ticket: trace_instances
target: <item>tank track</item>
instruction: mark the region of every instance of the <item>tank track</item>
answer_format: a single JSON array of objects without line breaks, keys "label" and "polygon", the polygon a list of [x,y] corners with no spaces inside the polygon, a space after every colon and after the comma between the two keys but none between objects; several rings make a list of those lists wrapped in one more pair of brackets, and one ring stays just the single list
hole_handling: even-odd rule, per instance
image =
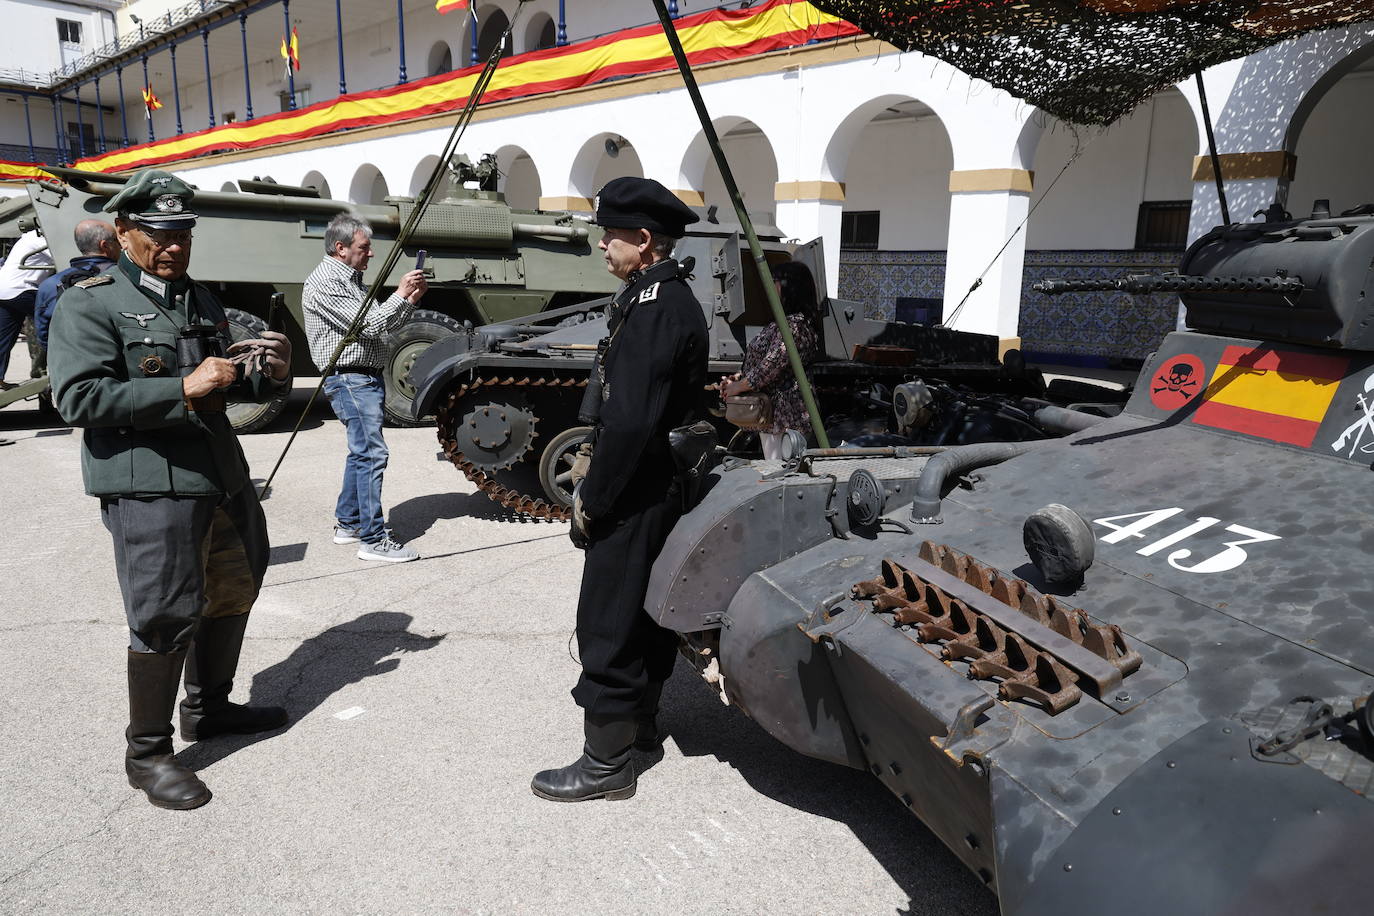
[{"label": "tank track", "polygon": [[458,385],[436,412],[438,440],[446,457],[482,492],[499,505],[518,513],[542,520],[565,521],[571,517],[571,509],[553,504],[539,496],[532,496],[500,483],[490,474],[480,468],[460,451],[456,441],[449,431],[455,428],[460,402],[468,394],[482,387],[547,388],[586,388],[586,378],[531,377],[495,377],[476,375],[468,382]]}]

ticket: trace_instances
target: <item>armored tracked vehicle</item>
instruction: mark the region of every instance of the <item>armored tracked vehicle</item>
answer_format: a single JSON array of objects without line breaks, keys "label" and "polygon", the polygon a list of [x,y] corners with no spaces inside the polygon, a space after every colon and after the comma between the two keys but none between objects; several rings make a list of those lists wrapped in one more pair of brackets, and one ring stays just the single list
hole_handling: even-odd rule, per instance
[{"label": "armored tracked vehicle", "polygon": [[[1334,218],[1240,224],[1216,229],[1189,247],[1177,275],[1127,278],[1104,286],[1179,291],[1190,329],[1170,334],[1144,367],[1124,412],[1106,418],[1075,410],[1080,430],[1060,439],[944,448],[802,454],[784,465],[729,461],[713,474],[704,500],[680,521],[655,565],[646,607],[659,623],[683,634],[685,652],[718,694],[799,753],[870,771],[996,893],[1007,915],[1367,913],[1374,898],[1374,802],[1374,628],[1370,624],[1374,513],[1363,502],[1374,468],[1374,220],[1367,208]],[[1051,281],[1045,293],[1084,287]]]},{"label": "armored tracked vehicle", "polygon": [[[416,362],[413,374],[415,416],[434,412],[443,453],[481,490],[509,509],[541,518],[566,519],[571,497],[569,470],[575,451],[591,432],[576,419],[598,341],[606,334],[606,298],[464,332],[436,343]],[[1093,386],[1060,394],[1014,354],[999,362],[996,337],[866,318],[859,303],[827,299],[821,306],[826,353],[810,370],[821,410],[834,438],[903,445],[1037,439],[1063,431],[1035,412],[1065,399],[1105,402],[1106,410],[1118,410],[1120,393]],[[692,285],[709,325],[710,372],[717,376],[739,370],[747,340],[772,321],[753,260],[735,227],[708,222],[693,229],[677,246],[676,257],[693,263]],[[789,250],[774,228],[759,232],[769,263],[795,259],[806,264],[824,289],[820,241]],[[702,391],[702,413],[720,403],[717,392]],[[720,420],[723,441],[735,430]]]},{"label": "armored tracked vehicle", "polygon": [[[470,326],[505,320],[602,296],[616,288],[595,248],[600,231],[564,212],[514,210],[495,189],[495,162],[489,158],[474,166],[461,157],[451,167],[447,183],[424,213],[407,244],[401,267],[426,248],[430,290],[410,321],[392,337],[386,374],[386,413],[391,422],[413,424],[408,373],[416,358],[434,341]],[[303,332],[301,293],[304,281],[323,256],[323,232],[329,220],[340,211],[355,210],[374,226],[375,265],[381,263],[415,204],[410,197],[388,197],[383,204],[363,205],[320,198],[317,190],[258,179],[238,181],[239,191],[198,190],[192,276],[215,289],[228,310],[232,333],[242,339],[263,330],[272,293],[283,292],[290,315],[286,325],[294,347],[294,374],[317,377]],[[100,207],[125,182],[123,177],[52,167],[64,183],[32,182],[27,186],[33,213],[60,265],[76,254],[71,236],[76,223],[91,216],[109,218]],[[269,404],[231,405],[231,418],[239,432],[262,428],[284,408],[285,394]]]}]

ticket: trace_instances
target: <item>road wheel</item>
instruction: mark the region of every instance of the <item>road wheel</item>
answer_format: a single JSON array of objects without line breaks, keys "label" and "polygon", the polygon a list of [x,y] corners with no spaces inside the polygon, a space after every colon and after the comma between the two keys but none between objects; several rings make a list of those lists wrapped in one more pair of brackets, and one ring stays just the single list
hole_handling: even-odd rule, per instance
[{"label": "road wheel", "polygon": [[387,363],[384,373],[385,394],[384,413],[387,420],[395,425],[411,427],[425,425],[433,420],[432,416],[417,420],[411,416],[411,408],[416,390],[409,378],[410,371],[421,354],[436,341],[464,330],[462,321],[435,311],[420,309],[413,313],[411,319],[389,338]]},{"label": "road wheel", "polygon": [[592,429],[586,426],[576,426],[565,430],[553,438],[542,452],[539,462],[539,481],[548,499],[554,504],[571,508],[573,485],[571,478],[571,468],[580,446],[591,437]]},{"label": "road wheel", "polygon": [[[255,432],[267,426],[284,410],[291,388],[290,376],[276,395],[266,402],[261,404],[249,401],[231,402],[227,405],[226,414],[234,430],[239,433]],[[259,338],[267,328],[263,320],[249,313],[233,308],[224,308],[229,327],[229,332],[234,342],[252,338]]]}]

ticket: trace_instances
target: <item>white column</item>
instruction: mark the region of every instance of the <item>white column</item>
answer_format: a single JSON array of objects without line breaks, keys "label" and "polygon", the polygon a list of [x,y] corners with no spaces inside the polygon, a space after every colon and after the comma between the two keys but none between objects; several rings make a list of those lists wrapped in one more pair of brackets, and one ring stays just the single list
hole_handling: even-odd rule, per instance
[{"label": "white column", "polygon": [[[950,180],[951,201],[946,261],[944,319],[947,325],[959,330],[998,336],[1005,348],[1019,347],[1018,324],[1025,250],[1025,229],[1022,224],[1028,213],[1032,173],[1018,169],[982,169],[952,172]],[[970,287],[981,277],[981,283],[970,293]]]},{"label": "white column", "polygon": [[787,236],[804,243],[819,237],[823,239],[825,257],[823,278],[817,277],[817,285],[830,297],[838,297],[838,281],[841,221],[844,199],[844,185],[831,181],[780,181],[775,185],[776,223]]}]

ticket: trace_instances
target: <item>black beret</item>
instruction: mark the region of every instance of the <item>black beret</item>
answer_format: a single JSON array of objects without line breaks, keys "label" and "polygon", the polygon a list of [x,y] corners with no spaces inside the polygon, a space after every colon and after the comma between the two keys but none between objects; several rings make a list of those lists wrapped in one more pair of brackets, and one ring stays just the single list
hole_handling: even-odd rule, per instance
[{"label": "black beret", "polygon": [[594,223],[604,227],[643,229],[676,238],[684,236],[686,226],[699,221],[698,215],[656,180],[633,177],[621,177],[608,182],[596,197]]}]

